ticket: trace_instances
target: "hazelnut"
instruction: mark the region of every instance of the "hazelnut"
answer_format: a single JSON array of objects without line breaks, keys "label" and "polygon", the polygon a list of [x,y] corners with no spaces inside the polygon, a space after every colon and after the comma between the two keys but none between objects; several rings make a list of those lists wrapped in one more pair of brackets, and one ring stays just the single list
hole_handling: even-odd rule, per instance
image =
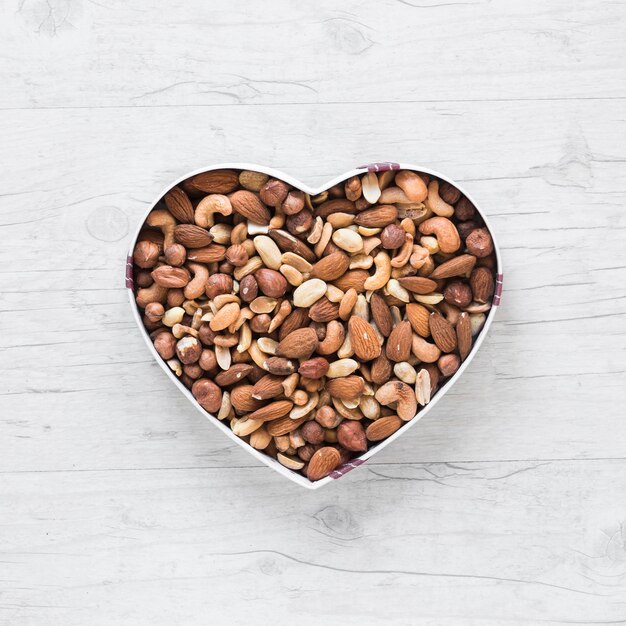
[{"label": "hazelnut", "polygon": [[184,246],[180,244],[175,243],[167,247],[164,252],[166,263],[172,266],[178,267],[182,266],[185,262],[186,258],[186,250]]},{"label": "hazelnut", "polygon": [[302,425],[301,430],[302,436],[307,443],[314,444],[318,444],[324,442],[324,430],[318,422],[314,421],[309,421]]},{"label": "hazelnut", "polygon": [[324,341],[326,336],[327,328],[325,323],[313,321],[309,326],[314,329],[316,333],[317,337],[320,342]]},{"label": "hazelnut", "polygon": [[318,409],[315,415],[315,421],[323,427],[326,428],[334,428],[342,421],[342,417],[336,413],[333,407],[328,405],[324,405]]},{"label": "hazelnut", "polygon": [[471,287],[467,284],[460,281],[453,281],[446,286],[443,293],[446,302],[457,307],[464,308],[470,304],[473,296]]},{"label": "hazelnut", "polygon": [[200,340],[202,344],[210,346],[214,345],[214,342],[216,334],[210,327],[210,323],[206,322],[201,324],[200,328],[198,330],[198,335]]},{"label": "hazelnut", "polygon": [[332,428],[329,428],[325,430],[324,442],[329,443],[336,443],[337,441],[337,433],[336,429]]},{"label": "hazelnut", "polygon": [[303,210],[294,215],[289,215],[286,220],[286,226],[288,231],[295,236],[301,235],[309,231],[312,226],[314,221],[312,213],[308,210]]},{"label": "hazelnut", "polygon": [[233,279],[229,275],[220,273],[210,275],[206,282],[205,291],[208,297],[212,299],[219,295],[232,293],[233,285]]},{"label": "hazelnut", "polygon": [[139,241],[134,248],[133,257],[134,263],[141,268],[146,269],[153,268],[158,261],[160,252],[159,247],[157,244],[151,241]]},{"label": "hazelnut", "polygon": [[470,234],[472,232],[478,227],[477,223],[473,221],[464,221],[457,224],[457,230],[461,239],[465,240]]},{"label": "hazelnut", "polygon": [[174,289],[169,289],[167,296],[167,304],[168,308],[180,307],[186,299],[182,289],[178,288]]},{"label": "hazelnut", "polygon": [[134,280],[135,286],[139,288],[146,288],[152,285],[154,281],[151,275],[151,272],[145,270],[141,270],[136,272]]},{"label": "hazelnut", "polygon": [[450,183],[446,181],[440,181],[439,188],[439,195],[447,204],[454,205],[459,199],[461,195],[460,191]]},{"label": "hazelnut", "polygon": [[454,215],[458,220],[463,221],[469,220],[473,218],[475,214],[475,207],[464,195],[458,202],[454,208]]},{"label": "hazelnut", "polygon": [[165,312],[165,310],[162,304],[157,302],[153,302],[148,304],[145,309],[145,314],[148,321],[152,323],[159,322],[162,318]]},{"label": "hazelnut", "polygon": [[200,365],[196,362],[197,363],[193,363],[184,365],[183,370],[184,374],[187,375],[190,379],[195,380],[199,378],[203,374],[203,370]]},{"label": "hazelnut", "polygon": [[173,359],[175,355],[176,340],[170,332],[164,331],[157,335],[154,340],[154,346],[159,355],[165,360]]},{"label": "hazelnut", "polygon": [[271,179],[260,189],[259,194],[260,198],[266,205],[274,207],[280,206],[287,197],[289,190],[288,185],[282,181],[275,179]]},{"label": "hazelnut", "polygon": [[359,421],[347,420],[349,421],[344,421],[337,427],[337,439],[340,445],[346,449],[353,452],[362,452],[367,450],[367,441],[365,431]]},{"label": "hazelnut", "polygon": [[215,354],[212,350],[206,348],[202,350],[200,357],[198,361],[198,365],[205,371],[211,371],[217,368],[217,362]]},{"label": "hazelnut", "polygon": [[202,347],[199,340],[192,336],[185,336],[178,341],[176,345],[176,353],[180,361],[185,365],[197,362],[202,352]]},{"label": "hazelnut", "polygon": [[250,322],[250,327],[253,332],[257,333],[262,334],[266,333],[269,328],[271,321],[271,317],[267,314],[261,314],[255,316]]},{"label": "hazelnut", "polygon": [[477,228],[469,234],[466,240],[466,246],[469,253],[479,258],[486,257],[490,255],[493,251],[493,242],[489,231],[485,228]]},{"label": "hazelnut", "polygon": [[224,261],[219,264],[218,269],[220,273],[227,274],[229,275],[233,273],[234,269],[234,267],[231,263],[227,261]]},{"label": "hazelnut", "polygon": [[384,228],[384,229],[380,235],[380,238],[383,248],[393,250],[401,247],[404,243],[406,239],[406,232],[402,228],[395,224],[390,224]]},{"label": "hazelnut", "polygon": [[306,462],[308,462],[320,446],[312,444],[306,444],[298,449],[297,453],[300,459]]},{"label": "hazelnut", "polygon": [[287,290],[288,284],[284,276],[280,273],[278,271],[266,268],[261,268],[254,274],[258,287],[264,295],[273,298],[279,298],[283,296]]},{"label": "hazelnut", "polygon": [[283,202],[281,207],[284,214],[290,216],[298,214],[304,207],[304,193],[300,191],[290,191]]},{"label": "hazelnut", "polygon": [[444,377],[448,377],[453,375],[458,369],[460,365],[461,361],[459,356],[455,354],[443,354],[439,359],[437,363],[439,369]]},{"label": "hazelnut", "polygon": [[243,278],[240,282],[239,289],[239,295],[243,302],[249,303],[253,301],[258,295],[258,286],[257,281],[253,275],[249,274]]},{"label": "hazelnut", "polygon": [[222,393],[219,387],[213,382],[207,379],[200,379],[194,382],[191,390],[193,395],[201,406],[207,411],[211,413],[215,413],[220,409],[222,398]]},{"label": "hazelnut", "polygon": [[240,244],[234,244],[229,247],[226,252],[226,257],[227,261],[235,267],[239,267],[244,265],[248,262],[249,258],[248,254],[244,246]]}]

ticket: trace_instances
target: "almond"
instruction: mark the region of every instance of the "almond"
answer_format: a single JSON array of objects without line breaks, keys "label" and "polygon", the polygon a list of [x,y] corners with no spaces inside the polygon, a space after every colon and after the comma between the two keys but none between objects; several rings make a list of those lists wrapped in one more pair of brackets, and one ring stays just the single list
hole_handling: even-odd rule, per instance
[{"label": "almond", "polygon": [[431,279],[436,280],[457,276],[465,276],[472,270],[476,262],[476,256],[465,254],[453,258],[439,265],[429,276]]},{"label": "almond", "polygon": [[353,316],[349,319],[348,326],[349,337],[352,348],[359,359],[363,361],[369,361],[378,357],[381,353],[381,347],[379,343],[377,334],[369,323],[365,320],[357,316]]},{"label": "almond", "polygon": [[309,317],[316,322],[328,322],[337,319],[339,316],[339,304],[331,302],[327,297],[323,297],[312,305],[309,311]]},{"label": "almond", "polygon": [[184,268],[174,267],[167,265],[163,265],[158,267],[151,272],[151,276],[156,284],[162,287],[171,288],[181,288],[186,286],[191,279],[189,272]]},{"label": "almond", "polygon": [[174,234],[175,241],[187,248],[202,248],[209,245],[213,240],[213,235],[203,228],[193,224],[180,224],[175,227]]},{"label": "almond", "polygon": [[279,328],[279,341],[281,341],[293,331],[306,326],[309,324],[308,311],[306,308],[296,308],[288,315],[283,323]]},{"label": "almond", "polygon": [[392,223],[396,220],[398,213],[396,207],[392,205],[379,205],[377,207],[363,211],[356,216],[355,223],[361,226],[372,228],[382,228]]},{"label": "almond", "polygon": [[296,364],[294,361],[281,357],[270,357],[266,362],[267,371],[278,376],[288,376],[296,371]]},{"label": "almond", "polygon": [[267,425],[267,432],[273,437],[285,435],[292,432],[305,422],[307,416],[297,419],[292,419],[287,415],[270,421]]},{"label": "almond", "polygon": [[407,321],[402,321],[394,327],[387,340],[386,347],[386,355],[390,361],[399,362],[407,361],[411,353],[412,339],[412,332],[410,323]]},{"label": "almond", "polygon": [[185,182],[191,188],[209,194],[226,194],[233,191],[238,187],[239,179],[237,172],[230,170],[214,170],[195,175]]},{"label": "almond", "polygon": [[440,350],[448,353],[452,352],[456,349],[457,343],[456,334],[453,325],[441,315],[437,313],[431,313],[429,320],[429,324],[432,337],[435,343]]},{"label": "almond", "polygon": [[269,235],[283,252],[292,252],[302,257],[310,263],[315,263],[317,260],[315,253],[303,242],[284,230],[277,229],[269,230]]},{"label": "almond", "polygon": [[351,400],[356,399],[363,394],[365,386],[363,378],[355,375],[350,375],[350,376],[335,378],[328,380],[325,387],[332,397],[338,398],[344,400]]},{"label": "almond", "polygon": [[382,296],[377,293],[373,293],[370,302],[370,306],[372,317],[378,329],[384,337],[388,337],[392,330],[393,322],[389,306],[387,304]]},{"label": "almond", "polygon": [[366,434],[367,440],[375,442],[385,439],[398,430],[402,426],[403,422],[397,415],[389,415],[376,420],[367,427]]},{"label": "almond", "polygon": [[255,383],[252,392],[252,397],[259,400],[264,400],[273,398],[282,394],[283,392],[283,388],[282,384],[284,379],[283,377],[267,374]]},{"label": "almond", "polygon": [[370,276],[368,270],[358,269],[350,270],[344,273],[340,278],[332,282],[338,288],[345,292],[352,288],[354,289],[359,293],[363,293],[365,290],[364,283]]},{"label": "almond", "polygon": [[348,268],[350,263],[350,258],[343,252],[335,252],[323,258],[313,265],[310,274],[311,278],[318,278],[327,282],[332,281],[342,276]]},{"label": "almond", "polygon": [[347,450],[354,452],[363,452],[367,450],[367,440],[365,431],[359,421],[346,420],[339,425],[337,429],[337,440],[340,445]]},{"label": "almond", "polygon": [[275,270],[266,268],[261,268],[254,273],[254,276],[257,282],[258,287],[264,295],[273,298],[279,298],[283,296],[287,290],[288,286],[287,282],[284,276]]},{"label": "almond", "polygon": [[411,303],[406,305],[406,312],[407,318],[415,332],[422,337],[426,337],[430,336],[430,328],[429,323],[430,313],[426,307],[416,303]]},{"label": "almond", "polygon": [[372,382],[376,384],[381,385],[389,380],[393,371],[393,367],[391,363],[384,353],[381,353],[379,357],[372,362],[370,373]]},{"label": "almond", "polygon": [[468,313],[462,312],[456,325],[457,342],[459,353],[461,360],[465,360],[471,351],[472,343],[472,336],[471,321]]},{"label": "almond", "polygon": [[210,329],[216,332],[224,330],[238,319],[240,311],[240,306],[235,302],[228,302],[218,311],[209,323]]},{"label": "almond", "polygon": [[279,400],[262,407],[253,412],[248,415],[248,419],[251,419],[264,421],[270,421],[287,415],[293,407],[293,402],[286,400]]},{"label": "almond", "polygon": [[292,332],[279,343],[276,349],[276,356],[297,359],[308,359],[318,346],[319,342],[315,330],[311,328],[301,328]]},{"label": "almond", "polygon": [[335,448],[329,446],[325,446],[316,451],[311,458],[306,470],[307,476],[310,481],[316,481],[322,479],[333,471],[341,463],[341,456],[339,451]]},{"label": "almond", "polygon": [[347,213],[352,214],[356,213],[356,208],[355,203],[345,199],[333,199],[320,204],[315,211],[315,215],[320,217],[325,218],[334,213]]},{"label": "almond", "polygon": [[486,303],[490,301],[494,293],[495,287],[494,277],[491,271],[486,267],[481,266],[473,270],[470,277],[470,285],[473,295],[474,300],[481,303]]},{"label": "almond", "polygon": [[253,387],[252,385],[237,385],[230,391],[230,399],[233,407],[240,413],[245,413],[257,410],[263,405],[263,402],[252,397]]},{"label": "almond", "polygon": [[206,247],[189,250],[187,254],[187,260],[202,263],[209,263],[221,261],[225,258],[227,247],[213,243]]},{"label": "almond", "polygon": [[165,194],[164,199],[165,205],[178,222],[192,224],[194,223],[194,210],[191,201],[185,192],[179,187],[174,187]]},{"label": "almond", "polygon": [[431,293],[435,291],[437,287],[437,283],[435,281],[428,278],[416,276],[409,276],[407,277],[402,277],[398,278],[398,282],[408,291],[422,295]]},{"label": "almond", "polygon": [[222,371],[214,378],[214,382],[221,387],[228,386],[241,381],[244,378],[253,371],[254,367],[252,365],[244,363],[239,363],[231,366],[228,370]]},{"label": "almond", "polygon": [[318,379],[324,377],[328,371],[329,367],[329,361],[322,357],[317,357],[302,362],[297,372],[302,376],[312,379]]},{"label": "almond", "polygon": [[256,224],[265,225],[269,224],[271,217],[269,210],[261,201],[255,193],[247,190],[239,190],[229,196],[233,210],[252,222]]}]

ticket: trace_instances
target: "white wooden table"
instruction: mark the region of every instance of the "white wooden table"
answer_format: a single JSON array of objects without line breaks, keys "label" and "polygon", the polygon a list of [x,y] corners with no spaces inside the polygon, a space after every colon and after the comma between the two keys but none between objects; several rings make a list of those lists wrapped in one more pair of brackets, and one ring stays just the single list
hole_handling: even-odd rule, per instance
[{"label": "white wooden table", "polygon": [[[5,0],[0,7],[0,156],[0,329],[0,624],[13,626],[257,624],[431,625],[626,624],[626,48],[624,3],[611,1],[443,2],[433,0],[228,2],[87,0]],[[457,179],[481,200],[502,245],[506,271],[503,305],[482,351],[450,394],[413,430],[366,465],[319,492],[308,492],[288,482],[227,441],[177,392],[152,360],[131,318],[121,275],[130,234],[160,187],[187,171],[213,162],[246,161],[269,164],[314,185],[365,161],[390,160],[424,163]]]}]

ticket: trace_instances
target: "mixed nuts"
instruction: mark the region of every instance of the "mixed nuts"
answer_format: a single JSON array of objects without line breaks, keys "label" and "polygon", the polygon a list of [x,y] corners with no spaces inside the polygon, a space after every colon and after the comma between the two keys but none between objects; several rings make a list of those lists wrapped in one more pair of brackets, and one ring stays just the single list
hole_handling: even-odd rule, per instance
[{"label": "mixed nuts", "polygon": [[147,218],[132,255],[136,301],[156,350],[206,411],[227,422],[234,433],[289,468],[317,481],[394,433],[426,406],[442,382],[457,371],[483,325],[494,294],[496,262],[491,236],[471,202],[454,186],[423,173],[406,170],[364,173],[313,196],[256,171],[214,170],[193,176],[167,192]]}]

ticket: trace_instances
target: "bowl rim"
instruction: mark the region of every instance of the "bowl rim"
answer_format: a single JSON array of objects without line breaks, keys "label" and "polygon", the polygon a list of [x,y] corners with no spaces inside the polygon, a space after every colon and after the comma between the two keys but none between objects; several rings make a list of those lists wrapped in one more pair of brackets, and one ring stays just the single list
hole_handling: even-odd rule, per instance
[{"label": "bowl rim", "polygon": [[[231,162],[214,164],[194,169],[166,185],[149,205],[131,239],[125,262],[125,283],[134,319],[151,354],[169,378],[198,411],[229,438],[258,460],[298,485],[311,490],[319,489],[364,463],[414,426],[432,409],[458,380],[478,352],[487,335],[500,303],[503,280],[503,270],[501,253],[493,230],[485,213],[467,190],[451,178],[431,168],[414,164],[390,162],[373,163],[352,169],[318,186],[310,186],[296,178],[275,168],[252,163]],[[447,182],[456,188],[471,201],[491,234],[497,263],[496,276],[496,291],[491,308],[467,358],[463,361],[457,372],[440,387],[434,397],[412,420],[405,422],[399,430],[358,457],[352,459],[321,480],[313,482],[304,476],[285,467],[275,459],[254,448],[240,437],[236,436],[228,426],[201,407],[188,388],[184,386],[157,352],[144,325],[135,300],[132,272],[133,268],[132,255],[138,237],[149,214],[168,191],[185,180],[195,175],[219,169],[251,170],[279,179],[308,194],[315,195],[353,176],[388,170],[409,170],[425,173]]]}]

